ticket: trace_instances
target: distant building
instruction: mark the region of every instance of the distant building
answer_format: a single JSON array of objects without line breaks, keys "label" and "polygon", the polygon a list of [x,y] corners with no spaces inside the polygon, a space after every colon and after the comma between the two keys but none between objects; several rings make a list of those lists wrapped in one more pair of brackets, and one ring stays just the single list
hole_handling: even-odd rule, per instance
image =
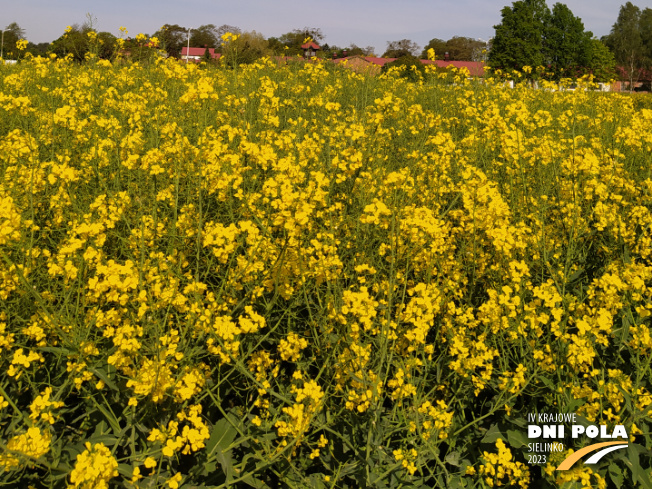
[{"label": "distant building", "polygon": [[[181,53],[181,60],[188,60],[198,62],[203,58],[206,50],[206,48],[189,47],[183,47]],[[207,48],[213,60],[217,60],[221,57],[221,53],[215,53],[215,48]]]},{"label": "distant building", "polygon": [[301,47],[304,51],[304,57],[307,58],[315,57],[317,52],[317,51],[321,49],[319,45],[312,41],[309,42],[302,45],[301,46]]}]

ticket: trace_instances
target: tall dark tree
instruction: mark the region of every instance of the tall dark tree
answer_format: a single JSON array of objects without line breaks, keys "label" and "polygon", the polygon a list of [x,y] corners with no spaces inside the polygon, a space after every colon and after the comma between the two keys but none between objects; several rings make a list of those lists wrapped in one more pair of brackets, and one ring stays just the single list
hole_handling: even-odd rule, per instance
[{"label": "tall dark tree", "polygon": [[182,47],[186,45],[188,37],[188,29],[177,24],[166,24],[153,35],[158,38],[161,44],[161,48],[167,52],[168,56],[178,58],[180,57]]},{"label": "tall dark tree", "polygon": [[16,46],[17,41],[25,37],[25,32],[15,21],[5,27],[3,36],[2,37],[2,54],[5,59],[12,59],[18,56],[19,52]]},{"label": "tall dark tree", "polygon": [[89,31],[86,26],[81,26],[77,24],[73,24],[67,28],[63,35],[52,42],[52,52],[61,58],[72,54],[73,60],[80,62],[84,60],[89,50],[89,38],[87,34]]},{"label": "tall dark tree", "polygon": [[486,48],[486,43],[472,38],[459,36],[455,36],[446,42],[445,52],[449,53],[449,60],[454,61],[474,61],[479,60],[482,49]]},{"label": "tall dark tree", "polygon": [[318,44],[321,44],[325,37],[319,28],[304,27],[303,29],[296,29],[282,35],[277,39],[273,38],[268,39],[268,43],[271,47],[273,51],[278,53],[279,49],[284,52],[279,54],[285,54],[292,56],[303,53],[301,46],[305,41],[308,38]]},{"label": "tall dark tree", "polygon": [[217,41],[216,48],[215,52],[222,53],[223,46],[222,45],[222,36],[228,33],[235,34],[239,34],[242,32],[240,28],[236,26],[224,24],[215,29],[215,34]]},{"label": "tall dark tree", "polygon": [[399,58],[405,56],[411,56],[416,57],[419,53],[419,46],[414,42],[410,40],[406,39],[401,39],[403,40],[387,42],[388,46],[385,52],[381,57],[388,58]]},{"label": "tall dark tree", "polygon": [[208,25],[203,25],[191,31],[190,40],[190,47],[205,47],[216,48],[221,42],[216,35],[217,27],[213,24],[206,24]]},{"label": "tall dark tree", "polygon": [[239,34],[242,32],[240,28],[239,27],[226,24],[224,24],[219,27],[215,29],[215,35],[220,39],[224,34],[228,33],[235,34]]},{"label": "tall dark tree", "polygon": [[271,54],[267,41],[262,34],[255,31],[241,33],[236,39],[229,42],[223,46],[223,56],[219,61],[230,67],[234,67],[238,65],[252,63],[263,57]]},{"label": "tall dark tree", "polygon": [[47,42],[41,43],[36,44],[36,43],[29,42],[27,47],[27,51],[34,56],[45,56],[50,50],[51,44]]},{"label": "tall dark tree", "polygon": [[435,59],[444,59],[444,55],[447,50],[446,47],[446,41],[438,38],[434,38],[429,41],[427,45],[423,49],[421,55],[421,59],[428,59],[428,50],[433,49],[435,53]]},{"label": "tall dark tree", "polygon": [[544,45],[547,64],[556,72],[559,73],[571,67],[584,67],[588,65],[591,47],[590,42],[593,36],[591,32],[585,32],[583,23],[580,18],[575,16],[567,6],[557,2],[554,6],[545,31]]},{"label": "tall dark tree", "polygon": [[520,0],[513,3],[512,7],[505,6],[501,12],[502,22],[494,27],[496,31],[489,57],[489,62],[492,67],[509,70],[514,69],[519,70],[524,66],[536,67],[545,63],[544,48],[544,39],[545,29],[551,14],[544,0]]},{"label": "tall dark tree", "polygon": [[618,17],[607,39],[607,45],[613,50],[617,64],[625,70],[625,76],[628,80],[631,88],[638,79],[639,73],[644,64],[643,43],[640,27],[641,12],[639,8],[628,1],[626,4],[621,6]]},{"label": "tall dark tree", "polygon": [[645,8],[641,13],[639,24],[639,28],[641,35],[642,50],[643,64],[648,70],[652,69],[652,8]]},{"label": "tall dark tree", "polygon": [[610,49],[601,41],[595,38],[590,40],[589,45],[589,55],[587,65],[587,67],[594,76],[596,81],[608,81],[616,78],[616,64],[614,56]]}]

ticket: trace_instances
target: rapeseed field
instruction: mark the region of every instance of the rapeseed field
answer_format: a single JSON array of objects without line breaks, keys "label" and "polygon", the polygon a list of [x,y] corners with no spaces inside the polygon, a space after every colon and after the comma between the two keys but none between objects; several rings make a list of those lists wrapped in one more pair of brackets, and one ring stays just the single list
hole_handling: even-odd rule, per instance
[{"label": "rapeseed field", "polygon": [[[497,78],[470,81],[464,73],[432,73],[413,83],[393,73],[370,77],[324,62],[278,64],[267,59],[230,70],[165,60],[147,64],[92,61],[80,66],[65,60],[37,58],[0,69],[0,478],[12,487],[132,488],[251,487],[334,488],[483,487],[650,487],[650,457],[652,265],[652,112],[649,96],[576,91],[533,90],[523,83],[510,90]],[[532,413],[574,413],[586,424],[626,427],[630,445],[593,465],[578,463],[566,471],[554,470],[577,446],[569,442],[531,463],[526,417]]]}]

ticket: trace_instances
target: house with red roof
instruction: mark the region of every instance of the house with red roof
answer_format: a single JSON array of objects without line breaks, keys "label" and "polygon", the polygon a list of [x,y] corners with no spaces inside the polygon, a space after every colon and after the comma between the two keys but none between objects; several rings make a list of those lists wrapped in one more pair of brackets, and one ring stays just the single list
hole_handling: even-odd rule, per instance
[{"label": "house with red roof", "polygon": [[314,41],[310,41],[307,43],[305,43],[301,45],[301,47],[304,51],[304,57],[307,58],[315,57],[317,52],[317,51],[321,49],[319,45],[317,45]]},{"label": "house with red roof", "polygon": [[[200,62],[205,54],[206,48],[189,47],[183,47],[181,53],[181,60],[188,60],[196,62]],[[216,53],[214,48],[208,48],[212,60],[217,60],[221,57],[221,53]]]}]

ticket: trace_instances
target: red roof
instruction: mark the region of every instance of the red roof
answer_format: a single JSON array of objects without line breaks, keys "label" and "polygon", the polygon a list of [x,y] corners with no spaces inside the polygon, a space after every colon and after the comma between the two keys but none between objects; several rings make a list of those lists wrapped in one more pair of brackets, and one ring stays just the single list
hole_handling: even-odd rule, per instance
[{"label": "red roof", "polygon": [[311,48],[314,50],[316,50],[321,49],[319,45],[318,45],[312,41],[309,42],[302,45],[301,46],[302,49],[307,49]]},{"label": "red roof", "polygon": [[[190,47],[188,51],[188,47],[183,47],[181,52],[181,56],[196,56],[201,57],[205,54],[206,48]],[[213,59],[219,59],[221,55],[220,53],[215,53],[215,48],[208,48],[210,54]]]},{"label": "red roof", "polygon": [[381,67],[388,63],[396,60],[398,58],[391,58],[371,57],[364,57],[364,59],[371,63],[381,66]]}]

